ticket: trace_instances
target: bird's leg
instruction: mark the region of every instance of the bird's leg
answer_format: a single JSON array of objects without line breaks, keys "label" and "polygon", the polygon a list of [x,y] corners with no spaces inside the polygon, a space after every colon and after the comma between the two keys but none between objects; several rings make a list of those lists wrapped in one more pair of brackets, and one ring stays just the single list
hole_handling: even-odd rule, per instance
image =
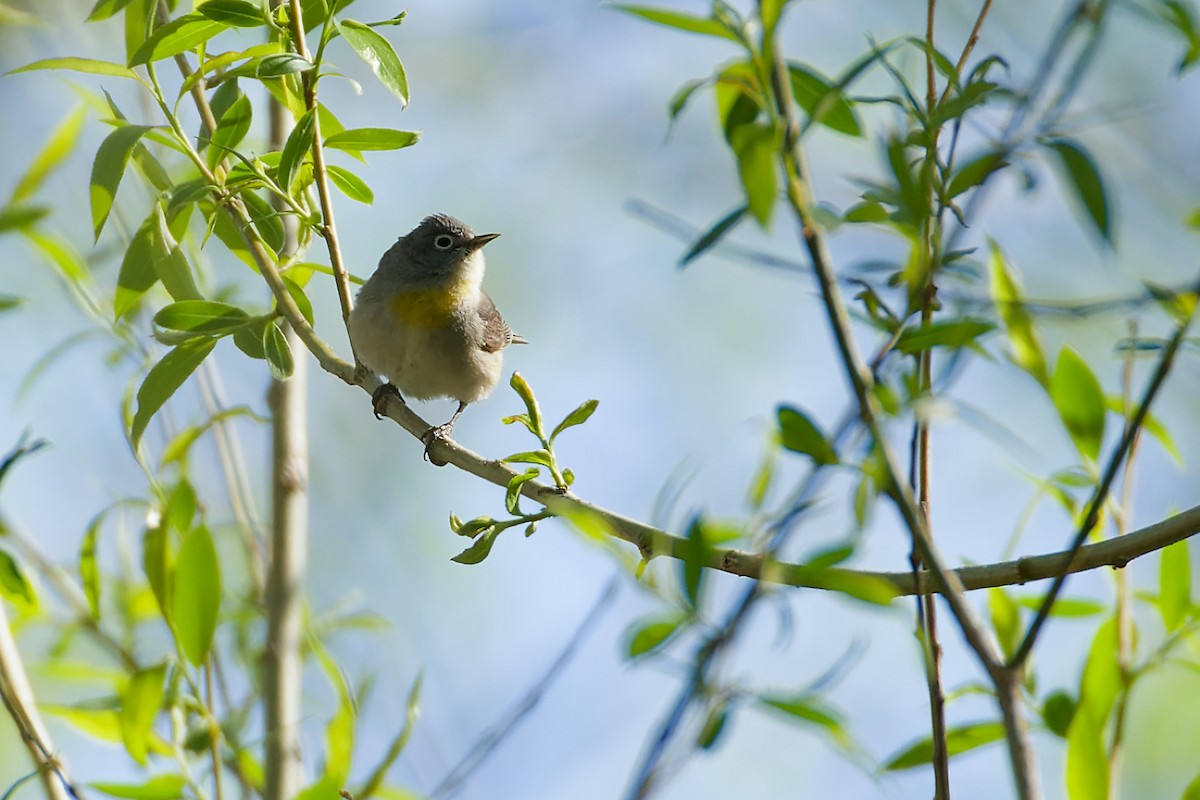
[{"label": "bird's leg", "polygon": [[393,396],[404,404],[404,399],[397,388],[391,382],[380,385],[372,394],[372,403],[374,414],[377,419],[382,419],[388,398]]},{"label": "bird's leg", "polygon": [[440,463],[436,461],[431,457],[429,449],[435,439],[447,439],[449,436],[457,420],[469,403],[460,400],[458,407],[450,419],[445,423],[432,427],[421,437],[426,446],[424,455],[425,459],[439,466],[443,466],[445,462]]}]

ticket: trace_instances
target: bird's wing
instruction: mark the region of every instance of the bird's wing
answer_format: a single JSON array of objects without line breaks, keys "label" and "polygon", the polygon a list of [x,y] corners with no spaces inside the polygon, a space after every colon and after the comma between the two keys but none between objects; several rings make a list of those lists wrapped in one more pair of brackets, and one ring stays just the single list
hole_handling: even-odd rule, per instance
[{"label": "bird's wing", "polygon": [[505,321],[491,299],[485,292],[481,292],[477,312],[483,322],[484,329],[481,347],[486,352],[496,352],[513,343],[527,343],[523,336],[514,333]]}]

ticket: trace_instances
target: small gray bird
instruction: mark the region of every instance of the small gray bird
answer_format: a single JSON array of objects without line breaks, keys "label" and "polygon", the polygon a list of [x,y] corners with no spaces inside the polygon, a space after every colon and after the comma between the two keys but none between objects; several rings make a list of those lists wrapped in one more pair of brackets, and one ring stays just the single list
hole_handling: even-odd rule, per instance
[{"label": "small gray bird", "polygon": [[434,437],[447,437],[466,406],[487,397],[500,380],[504,347],[527,340],[512,331],[481,286],[486,264],[481,248],[500,234],[476,234],[465,223],[443,213],[426,217],[414,230],[399,239],[383,256],[376,271],[360,291],[349,321],[349,336],[359,361],[372,370],[385,376],[391,381],[375,391],[372,399],[376,417],[380,416],[389,394],[421,400],[444,397],[458,399],[459,406],[448,422],[430,429],[423,438],[427,447]]}]

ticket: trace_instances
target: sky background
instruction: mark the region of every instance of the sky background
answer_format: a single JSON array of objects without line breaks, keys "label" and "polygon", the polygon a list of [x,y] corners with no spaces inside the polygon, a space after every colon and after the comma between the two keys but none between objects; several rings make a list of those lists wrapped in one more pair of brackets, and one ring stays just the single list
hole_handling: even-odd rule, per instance
[{"label": "sky background", "polygon": [[[503,238],[488,246],[487,288],[510,323],[532,342],[505,355],[534,387],[548,418],[561,417],[586,398],[601,400],[591,422],[562,436],[559,451],[583,498],[646,520],[672,476],[687,476],[679,500],[660,523],[676,529],[696,510],[733,518],[745,513],[746,486],[767,442],[776,404],[795,403],[832,427],[848,400],[810,277],[711,255],[677,270],[684,245],[629,209],[638,200],[704,227],[739,203],[736,176],[715,128],[710,94],[698,94],[668,137],[666,105],[678,86],[734,56],[730,44],[653,27],[594,2],[413,0],[401,28],[383,28],[407,67],[412,105],[404,111],[342,44],[330,57],[364,88],[360,97],[335,78],[322,83],[323,97],[347,127],[380,126],[423,131],[415,149],[371,155],[356,169],[376,191],[372,207],[338,200],[337,223],[350,269],[365,278],[383,251],[428,213],[445,212]],[[411,681],[424,672],[423,716],[391,782],[430,792],[478,738],[546,669],[618,568],[613,558],[561,525],[545,522],[533,538],[505,534],[483,565],[467,567],[449,561],[463,546],[445,520],[501,512],[504,493],[463,473],[422,463],[420,444],[370,413],[368,396],[314,369],[310,373],[312,514],[308,590],[313,610],[358,607],[386,619],[384,631],[334,636],[330,647],[355,682],[375,676],[374,699],[362,709],[358,768],[373,764],[400,723]],[[966,243],[1000,240],[1035,298],[1101,298],[1137,292],[1143,278],[1174,286],[1194,279],[1197,240],[1180,223],[1199,202],[1200,77],[1171,75],[1180,49],[1154,25],[1119,11],[1067,120],[1102,165],[1116,203],[1118,250],[1099,244],[1044,165],[1030,194],[1005,177]],[[0,238],[0,289],[33,301],[0,317],[0,447],[27,430],[53,444],[7,478],[4,513],[57,560],[73,565],[81,532],[97,510],[144,485],[122,437],[117,405],[131,374],[105,364],[106,345],[76,347],[22,391],[28,371],[54,345],[87,326],[48,267],[12,236]],[[628,577],[537,710],[472,778],[458,797],[617,798],[681,681],[687,648],[665,661],[630,665],[622,657],[628,625],[661,606]],[[756,615],[726,673],[758,688],[803,688],[849,652],[853,662],[828,697],[871,758],[880,762],[927,730],[927,701],[907,602],[881,612],[839,598],[794,591],[777,593]],[[951,395],[1021,436],[999,442],[947,409],[934,432],[933,528],[954,563],[997,560],[1034,488],[1022,473],[1041,475],[1072,464],[1072,449],[1035,384],[999,358],[975,361],[956,378]],[[801,727],[747,708],[737,715],[716,751],[692,759],[661,797],[929,797],[931,780],[925,769],[877,779]],[[1124,782],[1129,796],[1177,797],[1200,761],[1200,716],[1170,713],[1180,692],[1196,694],[1198,676],[1176,669],[1146,681],[1135,697]],[[794,2],[780,36],[787,53],[832,75],[878,41],[921,29],[924,3]],[[7,192],[77,100],[71,81],[110,90],[132,117],[142,113],[130,86],[59,72],[0,77],[0,192]],[[1132,522],[1135,528],[1196,503],[1200,432],[1194,409],[1200,382],[1194,352],[1182,361],[1158,411],[1189,465],[1182,470],[1153,443],[1142,449]],[[0,30],[0,71],[64,53],[121,60],[119,25],[82,25],[90,3],[36,3],[45,26]],[[897,120],[875,106],[865,140],[819,131],[811,139],[810,161],[819,198],[843,209],[858,200],[854,178],[878,175],[880,139]],[[1062,4],[996,4],[975,54],[1003,53],[1017,84],[1028,77]],[[91,119],[80,147],[41,195],[56,205],[52,225],[88,253],[87,175],[105,127]],[[521,430],[498,420],[522,409],[503,384],[489,400],[468,409],[454,433],[465,446],[494,458],[530,447]],[[1045,326],[1048,352],[1069,341],[1093,364],[1107,392],[1117,390],[1120,363],[1112,348],[1127,323],[1113,316]],[[1073,687],[1098,618],[1052,622],[1037,657],[1039,685]],[[54,726],[55,739],[85,780],[127,780],[134,774],[119,751]],[[796,540],[799,553],[839,539],[850,531],[848,483],[836,482]],[[265,371],[223,342],[215,353],[226,398],[264,409]],[[854,566],[904,569],[908,546],[889,509],[879,508]],[[954,784],[1010,794],[1005,752],[997,745],[953,761]],[[835,261],[844,267],[902,255],[894,239],[856,229],[830,240]],[[333,696],[315,673],[306,694],[305,760],[315,769]],[[1060,550],[1069,538],[1069,521],[1048,505],[1033,515],[1021,552]],[[350,355],[331,283],[319,277],[312,284],[318,329],[344,357]],[[268,509],[267,430],[239,425],[261,515]],[[792,228],[782,213],[766,235],[746,227],[735,239],[782,257],[800,259]],[[952,625],[945,625],[945,676],[951,690],[981,679]],[[940,45],[957,53],[977,9],[970,3],[938,5]],[[214,522],[229,520],[207,441],[194,468]],[[1048,797],[1063,797],[1061,741],[1035,733]],[[951,724],[995,718],[990,701],[970,696],[950,705]],[[94,272],[102,287],[115,283],[117,238],[108,233],[96,253]],[[1101,570],[1070,581],[1070,596],[1109,598],[1112,580]],[[213,270],[263,304],[250,273],[221,260]],[[400,5],[359,0],[348,14],[363,21],[391,17]],[[717,575],[718,617],[744,581]],[[0,787],[25,773],[24,761],[0,754]],[[171,412],[194,422],[197,404],[189,384]],[[1131,566],[1134,582],[1152,582],[1158,565],[1152,557]],[[454,404],[445,400],[417,408],[431,422],[447,418]],[[0,753],[18,753],[14,732],[0,724]],[[33,655],[49,643],[36,628],[23,639]],[[145,201],[124,189],[133,224]],[[861,91],[890,91],[877,75]],[[795,478],[801,464],[783,459],[784,475]],[[117,542],[108,540],[103,557],[115,565]]]}]

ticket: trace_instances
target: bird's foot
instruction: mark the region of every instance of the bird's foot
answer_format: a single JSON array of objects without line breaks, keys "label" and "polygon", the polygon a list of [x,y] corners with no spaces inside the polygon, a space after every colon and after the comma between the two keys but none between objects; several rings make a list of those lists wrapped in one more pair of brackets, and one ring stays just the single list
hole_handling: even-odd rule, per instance
[{"label": "bird's foot", "polygon": [[453,428],[453,421],[432,427],[422,435],[421,440],[425,444],[424,459],[437,466],[445,466],[448,462],[433,455],[430,448],[437,442],[445,442],[450,438],[450,434]]},{"label": "bird's foot", "polygon": [[393,396],[404,404],[404,400],[398,389],[392,383],[385,383],[378,387],[372,394],[372,405],[374,414],[377,419],[382,419],[385,411],[388,399]]}]

